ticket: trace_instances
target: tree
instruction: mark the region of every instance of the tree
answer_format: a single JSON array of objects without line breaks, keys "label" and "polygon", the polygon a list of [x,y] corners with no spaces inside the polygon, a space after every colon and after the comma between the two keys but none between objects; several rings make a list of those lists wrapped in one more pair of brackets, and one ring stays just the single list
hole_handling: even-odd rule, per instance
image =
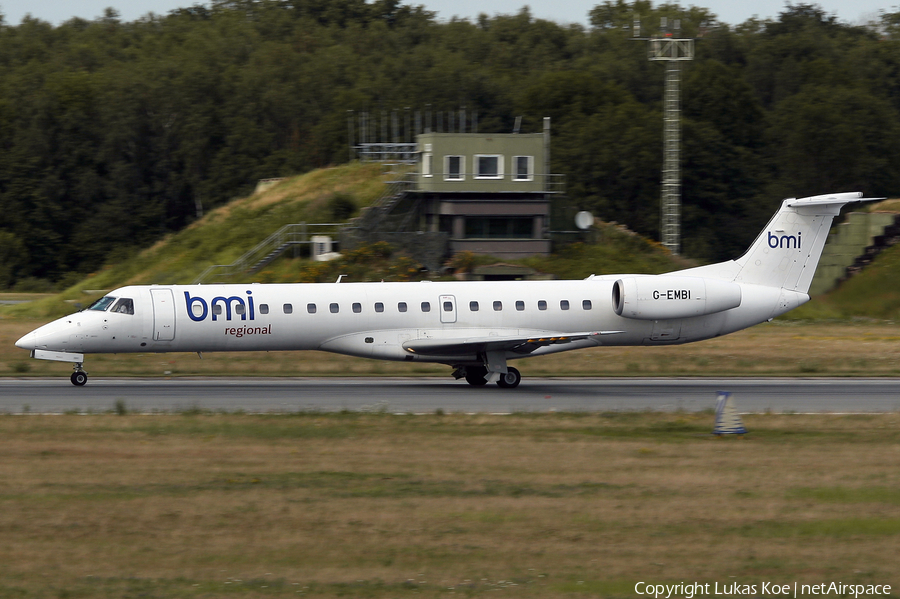
[{"label": "tree", "polygon": [[877,195],[894,193],[900,183],[898,125],[897,115],[888,102],[856,87],[828,87],[811,85],[778,105],[772,115],[768,144],[772,151],[775,176],[769,188],[771,194],[783,197],[796,197],[839,190],[858,190]]}]

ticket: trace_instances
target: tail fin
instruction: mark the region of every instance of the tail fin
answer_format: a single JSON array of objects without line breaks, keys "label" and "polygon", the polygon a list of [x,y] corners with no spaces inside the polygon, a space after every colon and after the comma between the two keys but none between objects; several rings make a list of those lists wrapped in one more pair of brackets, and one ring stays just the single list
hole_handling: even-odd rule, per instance
[{"label": "tail fin", "polygon": [[833,219],[845,204],[858,201],[870,201],[877,198],[863,199],[860,192],[850,192],[784,200],[781,207],[744,255],[736,260],[739,270],[734,280],[738,282],[780,288],[801,293],[807,293],[828,236]]}]

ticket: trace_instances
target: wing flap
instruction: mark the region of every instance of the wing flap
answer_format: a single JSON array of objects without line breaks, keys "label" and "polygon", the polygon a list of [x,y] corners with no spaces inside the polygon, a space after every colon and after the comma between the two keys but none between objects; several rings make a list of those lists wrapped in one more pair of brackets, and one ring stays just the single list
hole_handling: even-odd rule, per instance
[{"label": "wing flap", "polygon": [[596,331],[594,332],[568,333],[550,333],[539,336],[500,336],[439,339],[415,339],[404,342],[402,346],[405,351],[422,355],[469,355],[492,351],[511,351],[523,354],[529,354],[541,347],[572,342],[605,335],[622,333],[625,331]]}]

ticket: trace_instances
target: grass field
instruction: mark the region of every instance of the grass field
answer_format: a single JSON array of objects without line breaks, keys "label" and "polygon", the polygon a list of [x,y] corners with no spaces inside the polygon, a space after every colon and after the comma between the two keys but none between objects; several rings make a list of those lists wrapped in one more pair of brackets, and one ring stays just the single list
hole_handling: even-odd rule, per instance
[{"label": "grass field", "polygon": [[659,413],[395,416],[384,414],[315,414],[267,416],[190,413],[166,415],[0,416],[0,596],[21,598],[370,597],[635,597],[634,583],[855,583],[900,586],[900,414],[864,416],[755,415],[745,417],[746,438],[710,438],[713,415]]},{"label": "grass field", "polygon": [[[895,376],[900,375],[900,324],[888,321],[822,322],[796,321],[774,321],[720,338],[682,346],[654,347],[597,348],[517,361],[515,365],[526,376]],[[439,365],[382,362],[315,352],[204,353],[202,360],[195,353],[88,355],[85,367],[92,376],[247,376],[449,375],[450,368]],[[4,319],[0,321],[0,376],[68,376],[72,365],[30,359],[26,351],[14,347],[15,340],[44,321]]]}]

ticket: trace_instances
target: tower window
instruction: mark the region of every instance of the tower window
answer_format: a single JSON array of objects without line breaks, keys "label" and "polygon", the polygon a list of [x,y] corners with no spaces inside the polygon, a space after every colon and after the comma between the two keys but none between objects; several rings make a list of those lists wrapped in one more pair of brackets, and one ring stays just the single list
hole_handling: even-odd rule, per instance
[{"label": "tower window", "polygon": [[475,155],[475,179],[503,179],[503,159],[502,155]]},{"label": "tower window", "polygon": [[463,156],[445,156],[445,169],[444,180],[463,180],[464,176],[465,160]]},{"label": "tower window", "polygon": [[534,156],[513,156],[513,167],[514,171],[513,178],[516,181],[532,181],[534,178],[534,170],[533,166],[534,160]]}]

